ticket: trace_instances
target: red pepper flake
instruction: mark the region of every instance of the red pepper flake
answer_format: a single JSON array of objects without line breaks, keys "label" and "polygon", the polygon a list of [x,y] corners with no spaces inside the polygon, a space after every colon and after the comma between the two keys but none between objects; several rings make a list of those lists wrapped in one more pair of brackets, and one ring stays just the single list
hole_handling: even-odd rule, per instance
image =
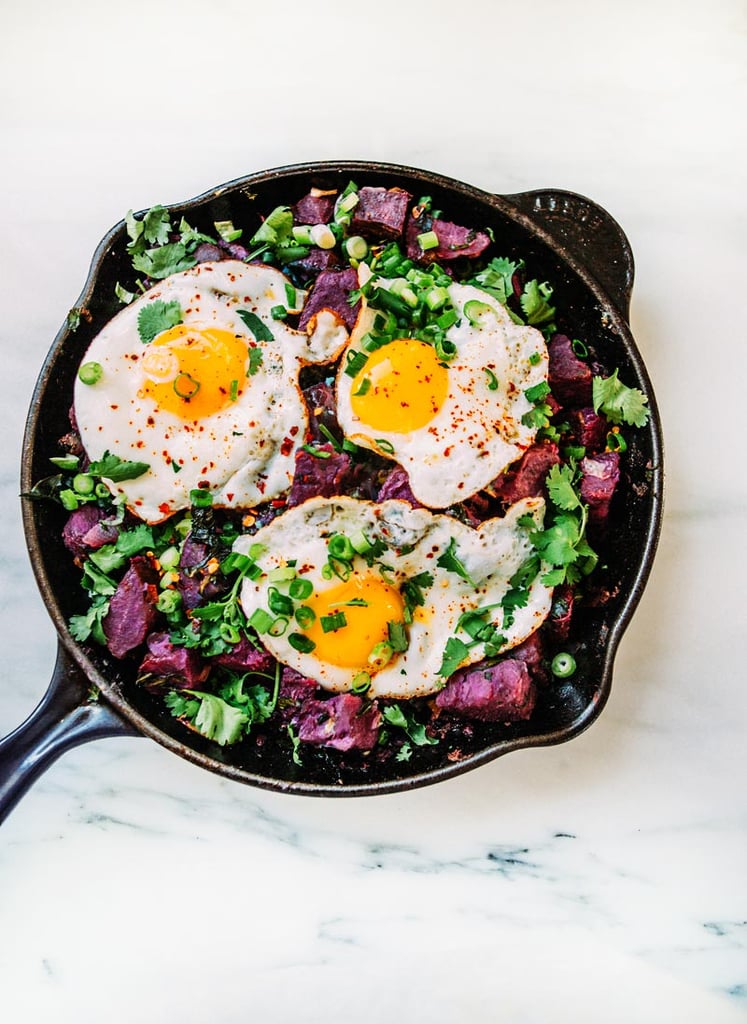
[{"label": "red pepper flake", "polygon": [[280,448],[280,452],[283,457],[289,455],[293,448],[293,443],[292,438],[286,437],[282,441]]}]

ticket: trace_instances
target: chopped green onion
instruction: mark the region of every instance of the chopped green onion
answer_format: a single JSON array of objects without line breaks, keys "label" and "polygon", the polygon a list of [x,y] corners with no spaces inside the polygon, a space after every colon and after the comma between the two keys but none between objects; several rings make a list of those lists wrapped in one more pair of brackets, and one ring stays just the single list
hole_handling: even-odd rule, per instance
[{"label": "chopped green onion", "polygon": [[174,569],[178,566],[180,559],[180,554],[179,549],[173,545],[164,550],[159,557],[159,562],[162,568],[167,571]]},{"label": "chopped green onion", "polygon": [[284,616],[279,616],[273,620],[267,631],[268,635],[275,637],[282,636],[285,632],[289,623],[289,619]]},{"label": "chopped green onion", "polygon": [[156,602],[156,606],[157,610],[167,615],[172,614],[179,609],[182,603],[182,599],[180,593],[174,589],[167,589],[160,593]]},{"label": "chopped green onion", "polygon": [[573,339],[571,343],[574,353],[580,358],[587,358],[589,354],[588,348],[585,343],[578,339]]},{"label": "chopped green onion", "polygon": [[286,300],[288,309],[293,309],[296,305],[296,288],[289,282],[285,282],[285,288]]},{"label": "chopped green onion", "polygon": [[220,623],[219,630],[220,637],[226,642],[233,645],[239,643],[241,636],[239,631],[235,625],[234,625],[225,621]]},{"label": "chopped green onion", "polygon": [[369,673],[361,671],[354,676],[352,681],[351,692],[359,695],[365,693],[370,688],[371,680]]},{"label": "chopped green onion", "polygon": [[177,396],[185,400],[189,400],[197,395],[200,389],[200,383],[193,378],[189,373],[184,372],[180,372],[175,379],[173,383],[173,389]]},{"label": "chopped green onion", "polygon": [[242,235],[242,229],[236,229],[231,220],[220,221],[214,222],[215,229],[221,239],[226,242],[232,242],[238,240]]},{"label": "chopped green onion", "polygon": [[244,573],[249,568],[253,561],[249,556],[238,552],[232,551],[223,559],[220,565],[220,569],[222,573],[227,574],[236,571]]},{"label": "chopped green onion", "polygon": [[438,236],[435,231],[429,231],[418,235],[417,240],[420,247],[423,252],[438,248],[439,244]]},{"label": "chopped green onion", "polygon": [[380,450],[388,454],[394,454],[394,448],[392,444],[387,440],[382,438],[378,438],[373,441]]},{"label": "chopped green onion", "polygon": [[278,615],[283,615],[292,616],[294,611],[293,602],[289,597],[280,593],[275,586],[268,587],[268,604],[270,611]]},{"label": "chopped green onion", "polygon": [[273,622],[273,618],[268,612],[261,608],[257,608],[248,619],[248,625],[255,629],[259,634],[268,632]]},{"label": "chopped green onion", "polygon": [[310,638],[302,634],[294,632],[289,634],[287,639],[290,646],[301,653],[310,653],[315,649],[316,645]]},{"label": "chopped green onion", "polygon": [[356,191],[352,191],[341,196],[336,205],[336,213],[351,213],[359,203],[359,197]]},{"label": "chopped green onion", "polygon": [[540,352],[534,352],[529,355],[528,361],[530,365],[535,366],[539,364],[542,358]]},{"label": "chopped green onion", "polygon": [[95,496],[100,499],[105,499],[111,496],[111,493],[107,485],[102,482],[96,483],[95,492]]},{"label": "chopped green onion", "polygon": [[437,318],[436,322],[438,327],[442,330],[447,330],[459,321],[459,315],[455,310],[450,309]]},{"label": "chopped green onion", "polygon": [[193,506],[200,508],[212,507],[212,497],[208,489],[190,489],[190,501]]},{"label": "chopped green onion", "polygon": [[126,305],[132,302],[135,298],[135,293],[131,292],[126,289],[118,282],[117,282],[114,289],[115,295],[119,300],[121,302]]},{"label": "chopped green onion", "polygon": [[72,482],[73,489],[77,494],[85,496],[93,494],[95,485],[94,479],[90,474],[84,473],[79,473],[74,478]]},{"label": "chopped green onion", "polygon": [[103,369],[102,364],[93,361],[82,364],[78,371],[78,378],[84,384],[90,386],[94,385],[102,379],[103,375]]},{"label": "chopped green onion", "polygon": [[444,337],[436,340],[435,344],[436,352],[440,359],[447,361],[453,359],[457,352],[456,344]]},{"label": "chopped green onion", "polygon": [[311,227],[310,232],[312,242],[318,247],[325,250],[332,249],[336,244],[336,239],[334,234],[329,226],[325,224],[316,224]]},{"label": "chopped green onion", "polygon": [[232,380],[230,386],[230,400],[233,402],[237,401],[238,395],[238,380]]},{"label": "chopped green onion", "polygon": [[282,305],[274,305],[270,310],[271,317],[275,320],[282,320],[288,315],[288,310]]},{"label": "chopped green onion", "polygon": [[294,578],[290,584],[289,589],[289,595],[296,600],[306,600],[313,592],[313,584],[309,579],[303,578]]},{"label": "chopped green onion", "polygon": [[426,305],[430,311],[434,312],[443,307],[449,298],[448,291],[443,287],[437,286],[429,289],[426,293],[424,299]]},{"label": "chopped green onion", "polygon": [[350,537],[350,543],[354,550],[359,554],[364,555],[370,551],[373,546],[362,530],[359,530]]},{"label": "chopped green onion", "polygon": [[391,644],[385,641],[381,641],[374,646],[368,657],[368,664],[375,672],[384,667],[391,659],[394,652]]},{"label": "chopped green onion", "polygon": [[368,378],[364,378],[361,383],[357,390],[353,392],[353,396],[365,396],[369,391],[371,387],[371,380]]},{"label": "chopped green onion", "polygon": [[607,451],[614,452],[624,453],[627,449],[627,444],[624,437],[618,431],[610,431],[607,435],[606,443]]},{"label": "chopped green onion", "polygon": [[337,559],[349,562],[353,559],[355,552],[351,542],[348,537],[342,534],[334,534],[329,538],[328,545],[328,549],[331,557]]},{"label": "chopped green onion", "polygon": [[495,315],[494,309],[488,304],[479,300],[471,300],[465,303],[463,310],[464,314],[473,326],[480,326],[483,317],[489,314]]},{"label": "chopped green onion", "polygon": [[361,371],[368,361],[368,357],[365,353],[358,351],[348,351],[346,365],[344,370],[345,374],[351,377],[355,377]]},{"label": "chopped green onion", "polygon": [[567,652],[563,652],[556,655],[551,662],[551,672],[558,678],[566,678],[572,676],[576,670],[576,662],[572,654]]},{"label": "chopped green onion", "polygon": [[498,381],[496,376],[494,372],[485,366],[484,370],[488,378],[488,389],[495,392],[498,388]]},{"label": "chopped green onion", "polygon": [[324,633],[333,632],[339,630],[347,625],[347,620],[344,612],[339,611],[328,615],[321,616],[320,621],[321,626]]},{"label": "chopped green onion", "polygon": [[77,469],[79,465],[79,457],[74,455],[67,455],[69,456],[51,457],[49,461],[61,470],[69,472]]},{"label": "chopped green onion", "polygon": [[345,250],[349,258],[359,260],[363,260],[366,256],[368,252],[368,245],[364,238],[360,236],[351,236],[345,240]]},{"label": "chopped green onion", "polygon": [[311,225],[299,225],[292,228],[292,233],[295,240],[302,245],[312,245],[311,229]]},{"label": "chopped green onion", "polygon": [[306,605],[300,605],[295,611],[295,618],[299,626],[303,629],[307,629],[312,625],[316,618],[316,614],[310,606]]},{"label": "chopped green onion", "polygon": [[79,506],[79,501],[74,492],[70,489],[60,490],[59,497],[64,508],[68,511],[75,511]]},{"label": "chopped green onion", "polygon": [[294,567],[287,566],[279,566],[269,572],[267,577],[269,582],[274,583],[288,582],[295,579],[296,575],[296,571]]},{"label": "chopped green onion", "polygon": [[305,444],[300,447],[309,454],[317,458],[323,459],[327,459],[331,457],[332,453],[323,449],[315,448],[313,445]]}]

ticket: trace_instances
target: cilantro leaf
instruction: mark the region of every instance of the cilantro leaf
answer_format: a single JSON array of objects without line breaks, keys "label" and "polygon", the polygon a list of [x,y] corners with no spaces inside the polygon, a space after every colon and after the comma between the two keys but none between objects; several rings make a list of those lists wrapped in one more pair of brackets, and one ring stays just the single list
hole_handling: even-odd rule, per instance
[{"label": "cilantro leaf", "polygon": [[571,564],[576,558],[576,545],[580,539],[580,525],[579,520],[575,515],[565,514],[556,517],[552,525],[544,530],[531,535],[532,541],[545,560],[555,566]]},{"label": "cilantro leaf", "polygon": [[139,477],[150,469],[149,464],[141,462],[124,460],[106,450],[101,460],[92,462],[89,467],[89,473],[95,476],[105,477],[115,482],[119,482]]},{"label": "cilantro leaf", "polygon": [[115,545],[117,550],[127,557],[130,557],[143,550],[155,547],[154,537],[152,528],[143,522],[130,529],[121,531],[118,536]]},{"label": "cilantro leaf", "polygon": [[81,644],[90,638],[103,645],[106,645],[106,638],[103,632],[102,622],[109,609],[109,599],[102,595],[95,595],[87,613],[71,616],[69,622],[69,630],[72,637]]},{"label": "cilantro leaf", "polygon": [[417,720],[410,711],[405,712],[399,704],[393,704],[383,709],[382,716],[388,724],[404,730],[409,738],[416,746],[433,745],[439,741],[435,738],[427,735],[425,725]]},{"label": "cilantro leaf", "polygon": [[196,264],[194,256],[188,253],[185,245],[179,241],[163,245],[157,248],[148,249],[134,254],[132,260],[134,269],[143,273],[153,279],[161,279],[190,268]]},{"label": "cilantro leaf", "polygon": [[523,265],[523,261],[517,263],[503,257],[497,257],[492,259],[488,265],[474,277],[474,283],[504,304],[513,293],[513,276]]},{"label": "cilantro leaf", "polygon": [[552,287],[547,282],[539,283],[536,279],[526,283],[519,301],[528,323],[532,325],[550,325],[554,318],[556,310],[550,303],[553,291]]},{"label": "cilantro leaf", "polygon": [[199,700],[192,699],[177,691],[170,691],[164,698],[164,702],[172,713],[174,717],[186,718],[192,722],[199,709]]},{"label": "cilantro leaf", "polygon": [[249,357],[249,362],[247,370],[247,376],[255,376],[263,362],[263,350],[259,347],[249,347],[248,351]]},{"label": "cilantro leaf", "polygon": [[143,306],[139,312],[137,322],[140,339],[144,343],[150,343],[157,335],[171,327],[183,322],[183,314],[178,301],[165,302],[161,300],[156,300]]},{"label": "cilantro leaf", "polygon": [[592,380],[592,392],[594,412],[602,412],[614,425],[623,423],[639,427],[645,426],[649,418],[648,399],[639,389],[626,386],[618,378],[618,369],[609,377],[605,378],[594,376]]},{"label": "cilantro leaf", "polygon": [[451,537],[447,548],[437,560],[437,565],[455,573],[473,586],[477,586],[469,574],[466,568],[456,554],[456,543],[453,537]]},{"label": "cilantro leaf", "polygon": [[196,691],[191,691],[200,701],[199,708],[193,720],[193,724],[203,736],[216,742],[222,746],[234,744],[240,738],[250,720],[248,714],[244,711],[231,705],[223,699],[213,694]]},{"label": "cilantro leaf", "polygon": [[438,673],[440,677],[447,678],[453,674],[469,653],[469,648],[463,641],[456,637],[452,636],[447,639],[441,665]]},{"label": "cilantro leaf", "polygon": [[287,240],[292,236],[293,216],[291,209],[286,206],[281,206],[274,209],[265,219],[250,241],[250,245],[254,246],[263,243],[274,246]]},{"label": "cilantro leaf", "polygon": [[159,245],[164,245],[168,240],[171,228],[170,219],[168,213],[163,206],[157,205],[151,208],[144,214],[143,221],[143,235],[146,241],[152,244]]},{"label": "cilantro leaf", "polygon": [[573,485],[574,471],[572,467],[568,465],[561,466],[556,464],[550,470],[546,477],[546,484],[550,498],[557,507],[565,511],[571,511],[581,506],[581,501]]}]

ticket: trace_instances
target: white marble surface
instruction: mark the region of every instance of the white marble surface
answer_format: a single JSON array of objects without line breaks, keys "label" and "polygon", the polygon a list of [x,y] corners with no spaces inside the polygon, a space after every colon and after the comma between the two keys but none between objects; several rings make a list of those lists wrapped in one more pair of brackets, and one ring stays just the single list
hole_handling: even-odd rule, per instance
[{"label": "white marble surface", "polygon": [[0,600],[4,656],[0,664],[0,734],[11,730],[36,705],[51,671],[55,642],[26,558],[17,496],[19,452],[26,409],[42,358],[83,283],[95,244],[127,209],[180,200],[250,171],[305,159],[374,158],[429,168],[501,193],[552,185],[587,194],[607,207],[627,230],[638,262],[631,323],[660,400],[667,451],[667,506],[662,540],[650,583],[620,650],[612,697],[594,728],[565,746],[521,752],[436,787],[384,798],[329,801],[268,794],[219,779],[140,739],[102,741],[66,754],[27,795],[0,831],[0,1015],[9,1022],[325,1022],[399,1020],[442,1022],[732,1022],[747,1015],[745,860],[744,348],[745,13],[739,1],[479,2],[260,4],[229,0],[103,4],[91,0],[3,2],[0,38],[0,225],[4,442],[0,451]]}]

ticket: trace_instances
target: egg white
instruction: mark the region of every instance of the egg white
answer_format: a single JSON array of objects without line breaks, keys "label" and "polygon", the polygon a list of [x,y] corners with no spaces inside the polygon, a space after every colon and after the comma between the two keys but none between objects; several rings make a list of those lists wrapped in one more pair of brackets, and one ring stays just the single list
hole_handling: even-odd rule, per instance
[{"label": "egg white", "polygon": [[[514,323],[503,305],[483,290],[472,286],[455,283],[446,289],[460,319],[446,331],[446,338],[456,346],[456,354],[448,363],[448,394],[438,413],[423,427],[402,432],[396,429],[395,415],[390,429],[373,429],[355,415],[352,399],[354,379],[345,372],[347,360],[343,358],[337,378],[337,415],[343,431],[353,441],[401,464],[407,471],[411,488],[418,501],[431,508],[443,508],[467,499],[485,487],[523,454],[536,438],[537,428],[522,424],[522,417],[533,407],[524,391],[548,379],[548,354],[542,334],[533,327]],[[347,352],[360,352],[363,337],[371,329],[376,313],[365,301],[349,340]],[[464,305],[474,299],[488,307],[474,325],[464,314]]]},{"label": "egg white", "polygon": [[[267,574],[293,560],[317,592],[338,585],[339,579],[325,579],[321,571],[328,558],[327,538],[336,532],[352,537],[362,530],[370,541],[383,540],[388,549],[379,559],[385,566],[385,579],[398,587],[424,571],[433,574],[433,584],[424,591],[425,604],[415,610],[412,623],[408,625],[409,647],[371,677],[370,696],[407,698],[432,694],[446,682],[439,674],[446,645],[464,612],[500,603],[510,587],[510,579],[535,552],[527,528],[518,521],[527,514],[539,528],[545,511],[542,498],[524,499],[510,508],[504,517],[489,519],[476,530],[451,517],[395,500],[374,503],[348,497],[312,499],[284,513],[252,535],[240,536],[233,549],[247,555],[254,545],[263,546],[256,560],[264,574],[254,580],[244,579],[240,601],[248,619],[258,609],[268,610],[268,591],[272,584]],[[321,660],[315,653],[300,653],[289,644],[287,634],[298,627],[291,623],[283,636],[261,635],[262,642],[278,660],[320,683],[325,689],[336,692],[351,690],[358,668],[344,668]],[[516,610],[513,622],[504,628],[501,607],[490,610],[486,620],[498,626],[505,639],[504,652],[522,642],[541,625],[550,611],[552,590],[541,582],[541,572],[531,584],[526,605]],[[473,583],[437,563],[451,544]],[[364,575],[380,573],[378,566],[368,567],[362,557],[354,557],[353,572]],[[462,664],[471,664],[485,657],[484,643],[471,647]]]},{"label": "egg white", "polygon": [[[208,488],[217,507],[251,507],[282,494],[291,485],[296,455],[307,429],[307,412],[298,381],[299,370],[307,363],[333,361],[347,341],[347,330],[330,315],[320,315],[311,338],[272,318],[271,307],[288,304],[285,287],[288,278],[274,268],[231,260],[202,264],[164,279],[120,312],[95,336],[82,362],[96,362],[103,368],[100,380],[89,386],[76,379],[74,399],[75,416],[83,445],[90,460],[98,460],[108,451],[122,459],[147,463],[149,471],[134,479],[108,484],[141,519],[154,524],[190,504],[190,491],[199,487]],[[150,396],[140,394],[144,381],[142,357],[146,347],[138,334],[138,315],[143,308],[156,301],[179,303],[186,326],[222,328],[261,347],[262,360],[236,400],[218,412],[198,420],[186,420],[158,406]],[[256,341],[238,314],[239,309],[254,313],[271,331],[274,341]],[[301,306],[306,293],[298,291],[297,305]]]}]

